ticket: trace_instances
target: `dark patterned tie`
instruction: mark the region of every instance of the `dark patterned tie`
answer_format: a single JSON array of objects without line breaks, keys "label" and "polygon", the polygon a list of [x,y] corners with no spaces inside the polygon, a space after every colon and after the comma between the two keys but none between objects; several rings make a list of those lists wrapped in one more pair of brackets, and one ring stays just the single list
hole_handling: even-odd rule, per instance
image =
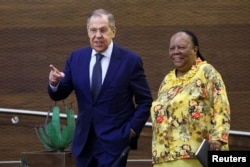
[{"label": "dark patterned tie", "polygon": [[92,94],[94,101],[96,98],[97,97],[102,85],[102,75],[101,60],[103,57],[103,55],[98,53],[96,55],[96,62],[93,68],[92,79]]}]

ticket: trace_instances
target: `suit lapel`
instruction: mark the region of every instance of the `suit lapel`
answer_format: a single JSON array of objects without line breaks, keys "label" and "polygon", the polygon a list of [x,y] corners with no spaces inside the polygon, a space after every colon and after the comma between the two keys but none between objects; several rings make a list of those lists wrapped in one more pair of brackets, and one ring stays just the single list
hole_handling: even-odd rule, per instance
[{"label": "suit lapel", "polygon": [[102,89],[106,89],[104,88],[107,87],[113,79],[115,74],[116,74],[121,62],[121,55],[119,54],[119,50],[118,45],[117,47],[114,43],[114,45],[111,57],[109,66],[103,83]]}]

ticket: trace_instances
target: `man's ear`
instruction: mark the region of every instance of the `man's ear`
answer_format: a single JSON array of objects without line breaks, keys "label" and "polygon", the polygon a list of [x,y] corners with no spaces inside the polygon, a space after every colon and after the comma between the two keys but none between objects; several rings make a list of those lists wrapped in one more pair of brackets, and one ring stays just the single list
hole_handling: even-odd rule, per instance
[{"label": "man's ear", "polygon": [[115,37],[117,29],[116,31],[116,28],[114,28],[112,29],[113,35],[113,39]]}]

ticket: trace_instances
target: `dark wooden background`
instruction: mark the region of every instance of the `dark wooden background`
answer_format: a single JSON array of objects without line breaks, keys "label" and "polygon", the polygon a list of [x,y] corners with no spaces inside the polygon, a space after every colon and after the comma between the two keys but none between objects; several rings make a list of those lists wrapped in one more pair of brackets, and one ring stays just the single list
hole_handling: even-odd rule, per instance
[{"label": "dark wooden background", "polygon": [[[86,31],[86,18],[88,13],[93,10],[99,8],[107,9],[114,14],[118,31],[115,40],[117,44],[135,51],[141,56],[144,62],[145,71],[154,97],[155,98],[160,83],[166,73],[174,68],[168,58],[168,51],[169,39],[174,32],[180,29],[188,29],[194,32],[198,36],[200,44],[200,50],[203,55],[221,74],[227,86],[227,90],[231,106],[231,130],[250,131],[249,124],[250,116],[249,112],[250,94],[249,82],[250,58],[250,0],[244,0],[156,0],[93,0],[89,1],[71,0],[0,0],[0,107],[18,109],[42,111],[47,112],[55,103],[47,96],[47,86],[49,70],[49,64],[53,64],[61,70],[64,66],[65,60],[72,50],[88,45],[89,43]],[[14,115],[0,113],[0,160],[16,160],[22,151],[36,151],[44,148],[34,133],[34,126],[43,123],[45,118],[29,117],[20,115],[20,124],[12,125],[9,120]],[[73,94],[64,101],[73,107],[77,113],[77,105]],[[149,148],[151,142],[147,142],[141,149]]]}]

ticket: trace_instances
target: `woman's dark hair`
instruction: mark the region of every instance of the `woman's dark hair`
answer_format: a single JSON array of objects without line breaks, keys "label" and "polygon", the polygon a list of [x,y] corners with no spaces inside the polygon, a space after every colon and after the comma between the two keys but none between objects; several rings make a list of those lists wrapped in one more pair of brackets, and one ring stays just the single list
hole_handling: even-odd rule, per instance
[{"label": "woman's dark hair", "polygon": [[183,32],[190,36],[194,46],[198,46],[197,56],[203,61],[205,60],[203,56],[201,54],[199,50],[199,46],[198,39],[194,33],[188,30],[181,30],[177,32]]}]

